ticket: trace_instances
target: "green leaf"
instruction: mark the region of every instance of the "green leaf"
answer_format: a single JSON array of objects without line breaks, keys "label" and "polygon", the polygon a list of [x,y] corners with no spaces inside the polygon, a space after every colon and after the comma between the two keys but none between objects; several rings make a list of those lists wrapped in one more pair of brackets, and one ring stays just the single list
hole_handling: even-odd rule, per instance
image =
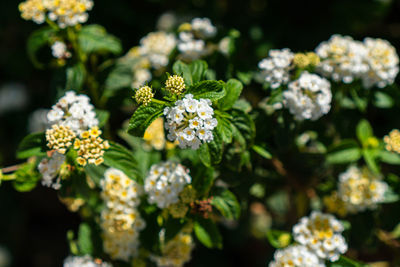
[{"label": "green leaf", "polygon": [[207,195],[214,182],[215,177],[214,176],[214,169],[205,167],[201,167],[195,168],[195,169],[192,174],[192,185],[195,190],[196,190],[197,194],[197,196],[201,197],[202,196]]},{"label": "green leaf", "polygon": [[378,156],[382,162],[389,164],[398,165],[400,165],[400,155],[385,150],[381,150],[380,152],[379,150],[379,154]]},{"label": "green leaf", "polygon": [[366,162],[368,166],[373,172],[378,173],[380,172],[379,167],[376,162],[376,157],[377,159],[378,154],[376,149],[363,149],[362,153],[365,161]]},{"label": "green leaf", "polygon": [[357,136],[363,146],[367,146],[368,142],[368,138],[373,137],[373,132],[372,128],[370,124],[367,120],[364,119],[360,121],[357,126],[356,131]]},{"label": "green leaf", "polygon": [[85,77],[86,73],[84,65],[82,63],[78,63],[66,69],[66,85],[65,85],[67,90],[72,90],[77,91],[81,90],[85,80]]},{"label": "green leaf", "polygon": [[104,110],[96,109],[95,112],[96,112],[96,116],[99,121],[99,125],[97,126],[102,127],[107,123],[107,122],[110,116],[110,112],[106,110]]},{"label": "green leaf", "polygon": [[217,116],[218,124],[216,128],[216,129],[221,137],[223,142],[227,143],[231,143],[232,142],[232,138],[233,136],[231,122],[226,118],[221,116]]},{"label": "green leaf", "polygon": [[90,227],[87,223],[81,223],[79,227],[78,237],[78,241],[79,251],[81,255],[91,254],[93,253],[94,247],[92,241],[92,231]]},{"label": "green leaf", "polygon": [[32,62],[36,67],[41,68],[43,67],[43,65],[37,58],[37,53],[39,49],[48,44],[52,35],[56,33],[56,31],[50,27],[43,27],[33,32],[30,36],[27,41],[27,53]]},{"label": "green leaf", "polygon": [[213,197],[211,204],[219,210],[219,211],[222,215],[223,216],[228,219],[238,219],[240,215],[240,205],[236,197],[232,192],[227,189],[223,188],[215,188],[211,194]]},{"label": "green leaf", "polygon": [[30,134],[23,139],[19,145],[17,151],[17,158],[22,159],[28,158],[34,156],[45,156],[47,148],[46,147],[46,143],[45,134],[42,132],[38,133],[34,133]]},{"label": "green leaf", "polygon": [[178,75],[182,76],[184,80],[187,87],[191,86],[193,83],[193,81],[190,68],[189,67],[189,66],[181,61],[176,61],[173,65],[173,70],[176,75]]},{"label": "green leaf", "polygon": [[213,248],[222,249],[223,244],[222,243],[222,237],[216,225],[213,221],[200,218],[195,221],[194,226],[194,232],[197,238],[202,244],[208,248]]},{"label": "green leaf", "polygon": [[118,169],[125,173],[129,178],[136,181],[140,183],[142,182],[137,169],[137,163],[133,155],[133,153],[121,145],[110,141],[110,148],[104,152],[104,164],[111,167]]},{"label": "green leaf", "polygon": [[192,81],[193,84],[195,84],[199,82],[203,79],[208,68],[208,66],[206,62],[202,60],[196,60],[189,65],[189,69],[191,73]]},{"label": "green leaf", "polygon": [[353,140],[343,140],[341,143],[337,144],[330,149],[326,157],[326,161],[331,164],[342,164],[347,163],[354,162],[360,159],[362,154],[361,150],[358,146],[357,142]]},{"label": "green leaf", "polygon": [[258,154],[263,157],[267,159],[271,159],[272,157],[272,156],[267,150],[260,146],[254,145],[253,145],[252,149]]},{"label": "green leaf", "polygon": [[272,247],[277,248],[277,249],[286,247],[291,243],[292,237],[290,233],[285,231],[273,230],[268,230],[266,234],[268,240]]},{"label": "green leaf", "polygon": [[386,203],[391,203],[399,201],[399,195],[396,193],[389,187],[386,191],[384,195],[384,200],[381,202]]},{"label": "green leaf", "polygon": [[328,267],[366,267],[369,266],[351,259],[344,256],[340,256],[339,260],[335,262],[330,262],[328,265]]},{"label": "green leaf", "polygon": [[218,105],[219,109],[223,110],[227,110],[231,109],[237,100],[238,100],[243,88],[243,84],[239,81],[235,79],[230,79],[226,84],[225,88],[226,92],[226,94],[223,98],[218,101]]},{"label": "green leaf", "polygon": [[394,103],[394,102],[391,96],[387,94],[380,91],[376,91],[374,95],[374,105],[379,108],[389,108],[393,107]]},{"label": "green leaf", "polygon": [[249,115],[244,112],[241,110],[237,109],[233,109],[231,113],[232,117],[232,124],[233,136],[236,141],[241,147],[241,151],[245,150],[246,148],[251,146],[252,145],[256,130],[254,122]]},{"label": "green leaf", "polygon": [[83,27],[78,33],[78,41],[81,48],[83,52],[87,54],[92,53],[96,53],[109,52],[116,55],[120,54],[122,51],[122,46],[120,40],[114,36],[107,33],[105,28],[99,25],[88,25]]},{"label": "green leaf", "polygon": [[212,81],[206,80],[208,81],[203,81],[195,84],[192,86],[188,88],[187,93],[192,95],[197,99],[203,98],[204,99],[210,99],[211,101],[215,101],[224,97],[226,93],[225,89],[224,88],[224,83],[221,81]]},{"label": "green leaf", "polygon": [[41,178],[41,176],[36,170],[36,163],[37,162],[33,161],[32,162],[28,162],[23,164],[14,174],[15,175],[15,179],[13,182],[13,186],[17,191],[22,192],[28,192],[34,189]]},{"label": "green leaf", "polygon": [[205,166],[210,167],[213,165],[219,164],[220,163],[222,159],[223,149],[222,139],[217,130],[213,132],[214,139],[210,143],[206,143],[202,144],[200,148],[198,150],[198,154],[200,158],[200,159]]},{"label": "green leaf", "polygon": [[166,106],[158,103],[152,102],[145,106],[143,105],[138,108],[135,112],[131,118],[129,122],[128,131],[129,134],[139,137],[143,137],[144,133],[149,125],[157,118],[161,116],[165,107]]}]

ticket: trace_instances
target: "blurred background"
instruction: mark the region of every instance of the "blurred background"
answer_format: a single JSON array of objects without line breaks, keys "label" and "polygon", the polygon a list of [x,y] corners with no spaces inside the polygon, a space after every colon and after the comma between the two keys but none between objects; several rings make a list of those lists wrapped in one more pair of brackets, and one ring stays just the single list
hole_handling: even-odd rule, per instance
[{"label": "blurred background", "polygon": [[[241,32],[238,60],[244,71],[255,69],[260,59],[266,56],[268,49],[290,47],[294,52],[312,50],[322,41],[327,40],[334,33],[350,35],[359,40],[367,36],[388,39],[400,52],[400,1],[390,0],[363,0],[299,1],[277,0],[273,1],[251,0],[246,1],[210,0],[167,1],[155,0],[132,1],[126,0],[95,0],[95,5],[89,16],[89,22],[103,25],[108,31],[121,39],[125,52],[138,43],[141,37],[156,29],[158,17],[166,12],[171,12],[180,17],[209,17],[216,26],[224,30],[235,29]],[[27,38],[39,26],[31,22],[21,19],[18,9],[19,0],[0,0],[0,168],[20,163],[15,158],[15,151],[20,140],[28,133],[35,130],[44,113],[37,109],[51,107],[55,99],[55,91],[52,87],[52,69],[38,70],[34,68],[27,56],[25,47]],[[58,198],[54,190],[40,186],[28,193],[19,193],[8,183],[3,183],[0,188],[0,267],[11,266],[37,267],[60,266],[69,251],[65,233],[70,229],[76,230],[80,221],[78,215],[68,211]],[[204,249],[196,249],[193,256],[197,260],[187,266],[267,266],[273,249],[265,239],[256,239],[257,233],[249,234],[246,225],[234,231],[223,229],[226,247],[221,251],[211,251]],[[254,205],[251,209],[261,223],[268,224],[269,217],[264,216],[263,206]]]}]

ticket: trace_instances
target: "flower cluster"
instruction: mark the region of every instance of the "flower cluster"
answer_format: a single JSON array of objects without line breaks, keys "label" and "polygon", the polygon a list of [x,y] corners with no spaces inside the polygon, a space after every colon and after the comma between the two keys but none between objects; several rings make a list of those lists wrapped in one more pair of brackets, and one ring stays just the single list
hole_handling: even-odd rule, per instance
[{"label": "flower cluster", "polygon": [[65,156],[59,153],[55,152],[54,152],[50,158],[45,158],[39,163],[38,168],[39,171],[42,175],[42,185],[44,186],[51,187],[54,189],[58,190],[61,186],[60,182],[60,178],[58,176],[60,169],[62,165],[65,161]]},{"label": "flower cluster", "polygon": [[55,124],[71,127],[69,128],[77,134],[79,134],[84,131],[93,126],[97,126],[99,122],[96,118],[96,114],[94,110],[94,106],[90,104],[90,100],[88,96],[84,95],[76,95],[76,93],[72,91],[68,91],[52,108],[48,113],[47,116],[50,125]]},{"label": "flower cluster", "polygon": [[322,43],[316,48],[316,52],[322,60],[318,67],[318,71],[323,75],[331,78],[335,81],[341,81],[345,83],[350,83],[357,79],[361,79],[364,87],[369,88],[375,86],[382,88],[394,82],[394,80],[399,70],[398,64],[399,59],[395,49],[388,41],[380,39],[365,38],[363,42],[357,41],[348,36],[334,35],[327,41]]},{"label": "flower cluster", "polygon": [[74,149],[78,150],[78,155],[77,162],[84,167],[87,163],[92,164],[99,165],[104,162],[103,156],[106,149],[110,148],[108,141],[104,141],[100,136],[101,132],[96,126],[80,134],[80,139],[75,139],[74,145]]},{"label": "flower cluster", "polygon": [[291,82],[288,86],[288,90],[283,92],[284,104],[295,117],[298,120],[306,120],[304,119],[316,120],[325,114],[329,112],[331,105],[332,95],[329,81],[314,74],[311,74],[307,72],[303,72],[298,80]]},{"label": "flower cluster", "polygon": [[380,176],[373,173],[367,168],[362,169],[352,166],[346,171],[340,174],[339,176],[338,195],[345,205],[347,212],[354,213],[368,209],[373,209],[377,207],[377,204],[384,200],[384,195],[388,188],[388,185],[382,181]]},{"label": "flower cluster", "polygon": [[172,34],[161,31],[157,32],[152,32],[147,35],[140,40],[139,54],[142,56],[147,58],[150,62],[153,68],[158,69],[167,66],[169,59],[170,54],[176,46],[176,37]]},{"label": "flower cluster", "polygon": [[138,104],[142,104],[145,106],[146,106],[150,103],[154,96],[154,94],[149,86],[143,86],[136,91],[135,95],[135,99]]},{"label": "flower cluster", "polygon": [[166,82],[165,81],[165,86],[166,90],[173,94],[180,95],[185,89],[185,83],[183,77],[176,75],[172,75],[174,76],[169,76]]},{"label": "flower cluster", "polygon": [[165,127],[169,132],[167,138],[171,141],[178,140],[180,148],[184,148],[189,147],[193,149],[198,149],[202,142],[211,142],[214,137],[212,131],[218,124],[217,120],[213,117],[214,111],[211,105],[211,101],[208,99],[195,100],[191,94],[188,94],[181,100],[176,101],[175,106],[171,108],[167,106],[164,110],[164,115],[166,116],[167,120]]},{"label": "flower cluster", "polygon": [[274,261],[270,262],[269,267],[323,267],[325,266],[320,259],[307,248],[303,246],[299,245],[292,245],[288,247],[283,249],[281,249],[276,251],[274,255]]},{"label": "flower cluster", "polygon": [[316,53],[312,52],[309,52],[305,53],[297,53],[294,55],[293,62],[294,65],[300,68],[305,68],[309,66],[316,66],[319,64],[320,60],[319,56]]},{"label": "flower cluster", "polygon": [[166,161],[152,166],[148,175],[145,181],[144,189],[148,195],[148,199],[149,203],[153,204],[155,203],[158,207],[162,209],[167,207],[172,204],[179,202],[179,195],[186,185],[191,183],[191,178],[186,169],[181,165],[170,161]]},{"label": "flower cluster", "polygon": [[315,211],[308,217],[304,217],[300,219],[300,222],[293,227],[293,233],[295,241],[302,245],[306,246],[320,258],[323,259],[327,259],[330,261],[334,261],[338,260],[339,256],[347,251],[347,244],[342,235],[344,228],[342,224],[330,214],[325,214]]},{"label": "flower cluster", "polygon": [[189,23],[182,24],[180,27],[181,32],[179,34],[179,38],[177,46],[181,57],[186,60],[194,60],[208,54],[207,46],[205,40],[215,36],[217,31],[216,27],[212,25],[211,21],[207,18],[194,18],[189,25]]},{"label": "flower cluster", "polygon": [[64,59],[69,58],[71,57],[71,53],[67,50],[67,46],[64,42],[60,41],[56,41],[51,47],[52,53],[53,56],[58,59]]},{"label": "flower cluster", "polygon": [[158,267],[182,267],[186,262],[190,261],[191,257],[191,253],[194,247],[193,239],[190,233],[182,232],[178,234],[163,247],[162,248],[162,256],[152,256],[152,258],[156,263]]},{"label": "flower cluster", "polygon": [[94,259],[90,256],[88,255],[84,255],[86,256],[68,256],[64,261],[63,267],[112,267],[111,263],[104,262],[100,259]]},{"label": "flower cluster", "polygon": [[66,126],[54,124],[55,125],[52,125],[51,129],[46,130],[46,134],[47,146],[51,149],[55,150],[61,154],[65,154],[68,148],[73,144],[73,140],[74,140],[76,136],[74,132],[71,130],[69,126]]},{"label": "flower cluster", "polygon": [[68,26],[72,26],[76,25],[80,23],[84,23],[88,20],[88,15],[87,11],[90,11],[93,7],[93,0],[27,0],[19,5],[19,9],[21,13],[21,17],[27,20],[32,20],[36,23],[41,24],[46,20],[46,16],[51,20],[57,22],[60,28],[64,28]]},{"label": "flower cluster", "polygon": [[269,52],[268,57],[264,59],[259,62],[258,66],[261,70],[260,77],[263,81],[268,83],[272,89],[276,89],[282,85],[287,84],[290,80],[290,71],[292,67],[292,63],[294,58],[294,55],[289,48],[285,48],[280,50],[276,49],[271,49]]},{"label": "flower cluster", "polygon": [[397,129],[393,129],[389,134],[384,137],[384,141],[386,145],[386,147],[385,145],[386,150],[398,153],[400,153],[400,131]]},{"label": "flower cluster", "polygon": [[145,223],[141,217],[139,212],[136,207],[140,204],[140,197],[142,189],[137,183],[125,175],[122,171],[110,167],[105,173],[105,177],[101,182],[102,192],[101,196],[107,207],[101,212],[101,225],[103,232],[103,243],[105,251],[114,259],[118,259],[127,261],[133,256],[137,254],[139,243],[139,232],[145,228]]}]

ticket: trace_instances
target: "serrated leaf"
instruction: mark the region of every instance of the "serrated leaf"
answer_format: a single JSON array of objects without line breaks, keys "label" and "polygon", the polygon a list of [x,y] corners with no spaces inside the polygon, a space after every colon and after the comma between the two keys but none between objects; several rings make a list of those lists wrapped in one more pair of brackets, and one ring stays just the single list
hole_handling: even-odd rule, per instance
[{"label": "serrated leaf", "polygon": [[27,41],[27,53],[32,62],[36,67],[41,68],[43,67],[43,65],[37,58],[37,53],[39,49],[48,44],[50,39],[55,32],[55,30],[50,27],[43,27],[33,32],[30,36]]},{"label": "serrated leaf", "polygon": [[91,25],[83,26],[82,28],[78,33],[78,40],[80,47],[84,53],[88,54],[90,53],[94,53],[109,52],[116,55],[120,54],[122,51],[122,46],[120,40],[114,36],[107,33],[104,27],[95,24]]},{"label": "serrated leaf", "polygon": [[228,219],[238,219],[240,215],[240,205],[236,197],[232,192],[225,188],[215,188],[211,194],[213,198],[211,204],[218,209],[218,210],[221,214],[223,216]]},{"label": "serrated leaf", "polygon": [[187,87],[191,86],[193,83],[193,81],[190,68],[189,67],[189,66],[181,61],[176,61],[173,65],[173,70],[176,75],[178,75],[182,76],[184,80]]},{"label": "serrated leaf", "polygon": [[358,124],[356,128],[356,133],[358,138],[363,145],[364,146],[366,146],[369,138],[373,136],[373,132],[372,128],[370,124],[367,120],[363,119]]},{"label": "serrated leaf", "polygon": [[65,86],[67,90],[72,90],[77,91],[81,90],[85,80],[85,77],[86,73],[84,65],[82,63],[78,63],[66,69],[66,84]]},{"label": "serrated leaf", "polygon": [[224,88],[224,83],[220,81],[212,81],[206,80],[208,81],[203,81],[195,84],[192,86],[188,88],[187,93],[193,95],[195,99],[199,99],[201,98],[206,99],[210,99],[211,101],[215,101],[224,97],[226,93],[225,89]]},{"label": "serrated leaf", "polygon": [[197,238],[202,244],[208,248],[213,248],[222,249],[222,237],[216,225],[213,221],[200,218],[195,221],[194,226],[194,232]]},{"label": "serrated leaf", "polygon": [[154,120],[162,115],[165,107],[166,106],[158,103],[152,102],[145,106],[140,106],[135,112],[131,118],[129,122],[128,131],[129,134],[139,137],[143,137],[144,134],[147,128]]},{"label": "serrated leaf", "polygon": [[204,79],[205,74],[208,68],[208,66],[206,62],[202,60],[196,60],[189,65],[189,67],[191,74],[192,79],[192,83],[195,84],[199,82]]},{"label": "serrated leaf", "polygon": [[227,110],[231,109],[237,100],[238,100],[243,88],[243,84],[239,81],[235,79],[232,79],[228,80],[225,87],[226,93],[226,94],[223,98],[218,101],[218,105],[219,109],[223,110]]},{"label": "serrated leaf", "polygon": [[23,139],[20,143],[18,147],[16,155],[17,155],[17,158],[22,159],[28,158],[32,156],[45,156],[46,154],[46,145],[45,134],[42,132],[38,133],[34,133],[30,134]]},{"label": "serrated leaf", "polygon": [[223,146],[221,137],[218,132],[219,131],[214,131],[213,133],[214,139],[210,143],[206,143],[202,144],[200,148],[198,150],[198,154],[200,158],[200,159],[205,166],[210,167],[213,165],[219,164],[221,162],[222,158],[223,150]]},{"label": "serrated leaf", "polygon": [[232,119],[232,124],[233,136],[235,140],[239,143],[242,148],[241,149],[242,151],[248,147],[252,145],[255,135],[255,131],[256,131],[254,122],[249,115],[242,111],[242,110],[235,109],[231,111]]},{"label": "serrated leaf", "polygon": [[231,123],[228,119],[220,116],[217,116],[218,124],[216,128],[216,129],[221,137],[223,142],[226,143],[230,143],[232,142],[232,138],[233,136]]}]

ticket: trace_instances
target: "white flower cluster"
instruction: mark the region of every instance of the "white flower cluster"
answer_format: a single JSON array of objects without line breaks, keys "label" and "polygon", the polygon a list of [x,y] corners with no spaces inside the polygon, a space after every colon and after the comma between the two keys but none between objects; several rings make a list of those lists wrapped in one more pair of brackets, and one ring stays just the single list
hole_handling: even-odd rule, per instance
[{"label": "white flower cluster", "polygon": [[81,23],[85,23],[88,19],[88,15],[87,11],[91,10],[94,4],[92,0],[43,0],[44,5],[49,10],[48,16],[50,20],[57,22],[60,28],[65,28],[68,26],[74,26]]},{"label": "white flower cluster", "polygon": [[94,259],[90,256],[88,255],[84,255],[86,256],[68,256],[64,261],[63,267],[111,267],[113,266],[109,263],[103,262],[102,260],[98,259]]},{"label": "white flower cluster", "polygon": [[181,100],[176,101],[175,106],[171,108],[167,106],[164,110],[164,115],[166,116],[167,120],[164,127],[169,131],[167,138],[171,141],[178,140],[180,148],[184,148],[189,147],[193,149],[198,149],[203,142],[211,142],[214,137],[212,131],[218,124],[217,120],[213,117],[214,111],[211,105],[211,101],[208,99],[203,99],[197,100],[193,98],[193,95],[188,94]]},{"label": "white flower cluster", "polygon": [[103,232],[103,243],[104,249],[112,258],[127,261],[133,256],[137,254],[139,243],[139,232],[145,228],[145,222],[141,217],[139,212],[136,208],[140,203],[140,195],[142,191],[141,187],[134,181],[126,176],[122,171],[110,167],[105,173],[105,177],[101,182],[102,192],[101,196],[107,207],[101,212],[101,225]]},{"label": "white flower cluster", "polygon": [[51,46],[52,52],[52,54],[55,58],[60,59],[70,58],[71,57],[71,53],[67,50],[67,47],[65,43],[61,41],[57,41]]},{"label": "white flower cluster", "polygon": [[79,134],[91,127],[97,126],[99,122],[97,118],[94,110],[94,106],[90,102],[89,96],[83,95],[78,95],[73,91],[68,91],[52,108],[47,115],[48,120],[51,125],[56,124],[58,125],[69,126],[71,130],[78,134]]},{"label": "white flower cluster", "polygon": [[61,185],[60,183],[60,179],[58,176],[61,166],[65,161],[65,157],[64,155],[57,152],[54,152],[50,158],[45,158],[39,163],[38,168],[39,171],[42,175],[42,185],[44,186],[51,187],[56,190],[60,189]]},{"label": "white flower cluster", "polygon": [[169,61],[169,56],[170,54],[176,46],[176,37],[172,34],[161,31],[157,32],[152,32],[147,35],[140,40],[140,44],[139,51],[140,55],[148,58],[152,66],[156,69],[158,69],[167,65]]},{"label": "white flower cluster", "polygon": [[395,49],[388,41],[380,39],[365,38],[363,42],[357,41],[348,36],[334,35],[327,41],[323,42],[316,47],[316,52],[321,60],[317,70],[326,77],[332,78],[335,81],[341,81],[345,83],[350,83],[357,79],[361,79],[364,87],[369,88],[375,86],[382,88],[394,82],[394,80],[399,70],[399,59]]},{"label": "white flower cluster", "polygon": [[152,204],[156,203],[159,208],[165,208],[172,204],[179,202],[179,195],[186,185],[191,183],[191,178],[184,166],[170,161],[166,161],[152,166],[148,175],[145,181],[144,189],[148,195],[148,202]]},{"label": "white flower cluster", "polygon": [[277,250],[274,254],[274,261],[270,262],[269,267],[325,267],[325,264],[314,254],[310,250],[304,246],[298,245],[292,245],[286,248]]},{"label": "white flower cluster", "polygon": [[290,74],[291,66],[293,61],[294,55],[289,48],[285,48],[280,50],[276,49],[271,49],[269,52],[269,56],[259,62],[258,66],[261,70],[260,77],[261,80],[268,83],[272,89],[276,89],[282,85],[287,84],[290,80]]},{"label": "white flower cluster", "polygon": [[330,82],[324,78],[322,78],[315,74],[311,74],[307,72],[303,72],[299,78],[299,79],[292,82],[288,85],[288,90],[283,92],[284,104],[295,117],[298,120],[306,120],[304,119],[316,120],[328,113],[331,107],[332,94],[330,88]]},{"label": "white flower cluster", "polygon": [[293,227],[293,233],[295,241],[302,245],[306,246],[320,258],[323,259],[327,259],[332,262],[338,260],[340,255],[347,251],[347,244],[342,234],[344,227],[335,217],[329,214],[325,214],[315,211],[308,217],[304,217],[300,219],[300,222]]},{"label": "white flower cluster", "polygon": [[339,175],[338,196],[344,204],[348,212],[354,213],[368,209],[375,209],[378,203],[382,202],[384,199],[384,195],[388,188],[388,185],[383,181],[382,181],[380,176],[373,173],[367,168],[360,169],[352,165],[349,169]]},{"label": "white flower cluster", "polygon": [[207,46],[205,40],[213,37],[216,35],[217,31],[216,27],[212,25],[211,21],[207,18],[194,18],[188,28],[183,31],[179,33],[178,49],[181,54],[181,57],[186,60],[195,60],[202,57],[208,53]]}]

